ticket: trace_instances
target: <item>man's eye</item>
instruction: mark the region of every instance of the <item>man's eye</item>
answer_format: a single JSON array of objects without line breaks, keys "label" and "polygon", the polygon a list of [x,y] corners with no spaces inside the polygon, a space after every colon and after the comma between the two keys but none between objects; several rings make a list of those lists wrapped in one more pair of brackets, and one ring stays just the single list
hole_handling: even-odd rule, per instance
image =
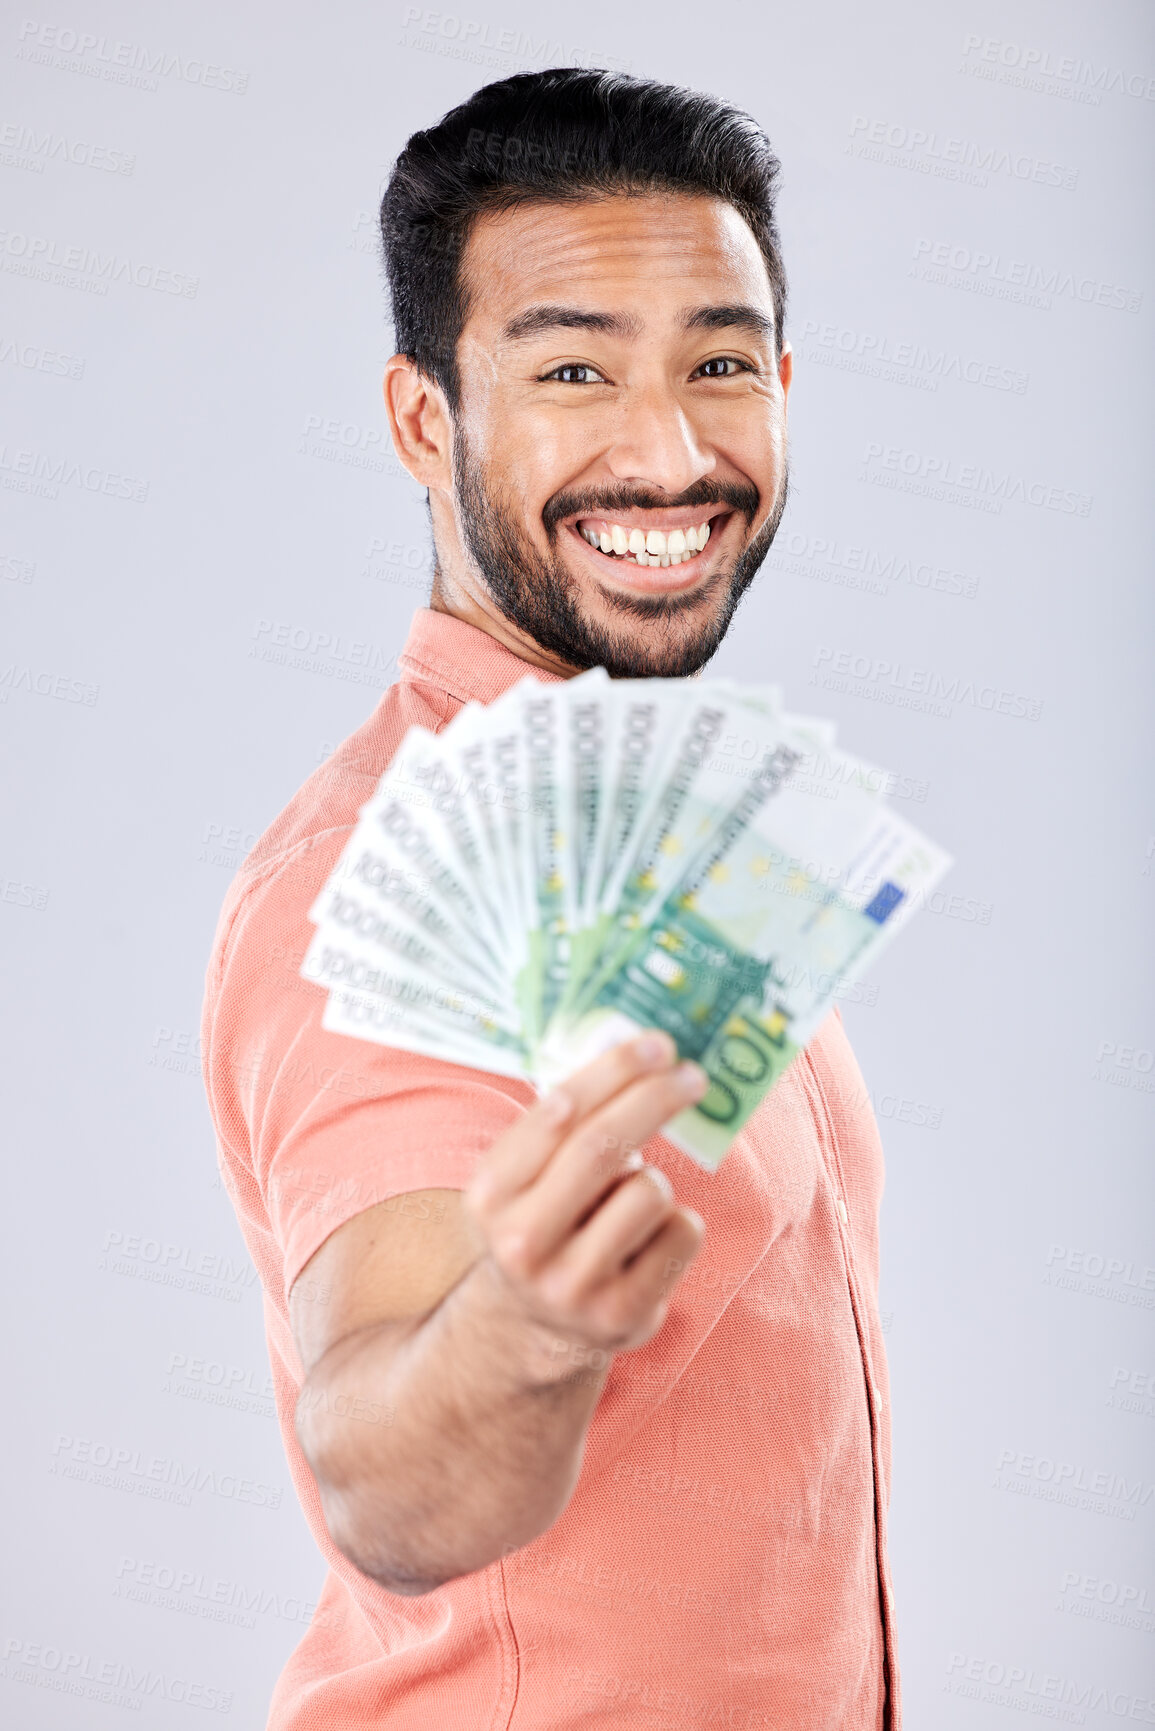
[{"label": "man's eye", "polygon": [[[541,382],[556,380],[560,382],[580,384],[599,380],[601,376],[596,370],[587,364],[572,363],[563,364],[544,375]],[[587,374],[590,378],[578,378],[577,374]]]},{"label": "man's eye", "polygon": [[725,377],[734,376],[734,373],[717,371],[712,372],[707,369],[733,368],[748,371],[752,370],[747,363],[739,360],[735,357],[717,357],[702,364],[699,371],[707,377]]}]

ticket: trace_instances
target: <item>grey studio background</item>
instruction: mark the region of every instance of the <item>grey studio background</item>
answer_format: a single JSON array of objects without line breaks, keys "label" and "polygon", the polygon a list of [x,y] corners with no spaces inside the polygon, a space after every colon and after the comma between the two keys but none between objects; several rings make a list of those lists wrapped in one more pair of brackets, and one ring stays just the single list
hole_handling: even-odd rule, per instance
[{"label": "grey studio background", "polygon": [[[422,494],[393,460],[379,389],[390,338],[376,252],[375,202],[405,137],[493,77],[562,61],[614,67],[719,92],[758,116],[785,163],[781,216],[791,290],[793,495],[775,548],[714,670],[782,682],[793,705],[835,716],[848,747],[894,770],[899,805],[958,859],[932,906],[843,1007],[887,1147],[882,1299],[894,1389],[895,1482],[890,1527],[909,1727],[1010,1727],[1032,1714],[1072,1724],[1154,1723],[1155,1271],[1147,1179],[1155,1084],[1149,952],[1155,847],[1149,752],[1150,249],[1141,191],[1149,180],[1155,61],[1147,4],[849,4],[501,5],[449,14],[411,5],[84,5],[10,11],[2,32],[0,710],[8,789],[0,866],[9,1160],[5,1602],[0,1627],[0,1714],[9,1726],[180,1730],[213,1711],[255,1728],[323,1576],[288,1480],[272,1406],[259,1289],[218,1175],[196,1044],[204,968],[229,876],[302,780],[376,705],[429,579]],[[91,1682],[105,1665],[136,1689]]]}]

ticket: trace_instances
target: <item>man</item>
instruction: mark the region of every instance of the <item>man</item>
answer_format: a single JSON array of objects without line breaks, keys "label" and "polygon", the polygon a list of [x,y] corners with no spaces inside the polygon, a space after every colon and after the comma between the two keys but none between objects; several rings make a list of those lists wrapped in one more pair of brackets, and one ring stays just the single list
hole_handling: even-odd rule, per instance
[{"label": "man", "polygon": [[330,1569],[314,1621],[277,1684],[269,1724],[278,1731],[391,1727],[761,1726],[781,1731],[886,1731],[900,1723],[884,1521],[889,1472],[886,1373],[876,1299],[881,1150],[863,1084],[836,1014],[765,1102],[714,1176],[694,1166],[660,1132],[704,1082],[655,1034],[608,1053],[538,1103],[527,1085],[322,1032],[323,991],[298,979],[311,905],[408,725],[443,726],[467,700],[491,701],[530,670],[550,681],[599,663],[616,675],[688,676],[709,661],[771,542],[784,506],[790,353],[782,338],[785,285],[773,212],[777,164],[754,122],[710,98],[603,72],[554,70],[492,84],[406,145],[384,196],[382,222],[399,349],[386,368],[385,395],[397,456],[427,492],[436,558],[431,608],[417,613],[396,684],[262,837],[228,894],[210,966],[204,1022],[205,1066],[223,1168],[263,1284],[281,1424],[297,1490]]}]

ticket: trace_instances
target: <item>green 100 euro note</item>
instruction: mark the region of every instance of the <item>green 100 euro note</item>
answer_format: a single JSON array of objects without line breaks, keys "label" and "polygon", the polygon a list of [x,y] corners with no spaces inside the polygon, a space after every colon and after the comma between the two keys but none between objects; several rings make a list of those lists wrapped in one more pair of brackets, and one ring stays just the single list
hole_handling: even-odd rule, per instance
[{"label": "green 100 euro note", "polygon": [[758,785],[767,792],[748,822],[706,847],[656,909],[636,921],[615,971],[600,983],[592,1002],[556,1031],[546,1062],[555,1075],[643,1027],[662,1027],[674,1037],[680,1056],[700,1062],[711,1081],[703,1100],[674,1119],[664,1133],[703,1165],[716,1167],[750,1116],[828,1014],[836,997],[857,981],[949,867],[949,857],[884,806],[877,807],[865,832],[850,836],[851,855],[843,859],[831,850],[822,862],[797,852],[796,798],[781,782],[783,754],[776,752]]}]

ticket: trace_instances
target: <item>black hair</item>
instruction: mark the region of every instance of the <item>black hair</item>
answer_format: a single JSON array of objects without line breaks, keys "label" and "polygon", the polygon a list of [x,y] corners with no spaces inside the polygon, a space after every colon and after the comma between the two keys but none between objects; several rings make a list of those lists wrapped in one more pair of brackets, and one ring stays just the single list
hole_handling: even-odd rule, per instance
[{"label": "black hair", "polygon": [[607,70],[559,67],[513,76],[484,86],[430,128],[410,136],[395,165],[381,204],[381,232],[398,350],[441,387],[454,416],[461,400],[456,345],[469,314],[469,290],[460,266],[472,225],[480,213],[536,203],[669,191],[714,196],[731,204],[749,225],[764,259],[772,293],[778,354],[781,350],[787,289],[775,212],[779,164],[766,136],[748,114],[712,96]]}]

